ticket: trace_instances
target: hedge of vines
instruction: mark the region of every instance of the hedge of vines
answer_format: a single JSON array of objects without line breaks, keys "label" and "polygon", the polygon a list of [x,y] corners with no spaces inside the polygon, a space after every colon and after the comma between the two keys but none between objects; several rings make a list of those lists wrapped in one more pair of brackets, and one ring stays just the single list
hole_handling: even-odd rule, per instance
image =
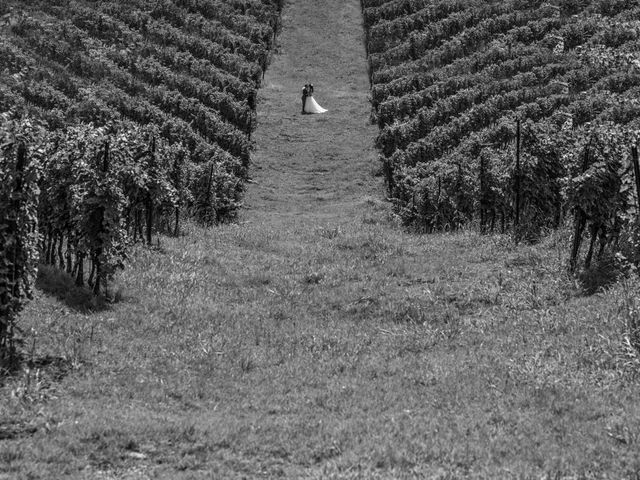
[{"label": "hedge of vines", "polygon": [[213,185],[222,189],[215,192],[218,198],[225,197],[224,204],[212,218],[216,221],[232,220],[240,206],[251,150],[251,136],[256,124],[256,97],[280,21],[281,0],[177,0],[143,1],[34,0],[30,1],[8,0],[0,5],[3,24],[0,29],[0,112],[9,110],[43,120],[48,130],[56,131],[70,125],[91,123],[99,127],[119,123],[157,126],[160,136],[170,143],[183,143],[188,149],[193,161],[214,174]]},{"label": "hedge of vines", "polygon": [[638,219],[638,187],[634,153],[640,127],[640,3],[636,0],[469,1],[451,0],[362,0],[371,85],[372,118],[381,127],[376,141],[389,192],[403,221],[423,231],[455,228],[470,223],[485,231],[513,232],[517,239],[535,240],[549,230],[570,222],[573,226],[574,238],[569,261],[571,270],[591,264],[593,258],[620,251],[622,239],[629,239]]},{"label": "hedge of vines", "polygon": [[74,278],[77,286],[88,287],[97,295],[108,293],[108,284],[117,270],[123,268],[131,247],[136,242],[152,243],[154,232],[179,233],[181,219],[186,215],[202,217],[215,217],[220,186],[214,184],[214,178],[221,173],[193,162],[187,148],[179,144],[170,144],[160,136],[156,126],[143,127],[131,124],[106,127],[80,125],[52,132],[32,120],[14,120],[7,113],[0,115],[0,240],[0,361],[5,361],[15,350],[15,318],[31,294],[38,264],[48,264],[65,271]]},{"label": "hedge of vines", "polygon": [[161,231],[177,234],[186,215],[209,225],[234,219],[241,202],[252,147],[251,136],[256,124],[256,97],[280,23],[282,0],[170,0],[148,1],[10,0],[0,3],[0,272],[0,365],[14,355],[17,339],[16,316],[31,294],[38,262],[54,265],[72,275],[77,285],[90,287],[96,295],[105,293],[115,272],[122,267],[133,242],[151,243],[154,232]]}]

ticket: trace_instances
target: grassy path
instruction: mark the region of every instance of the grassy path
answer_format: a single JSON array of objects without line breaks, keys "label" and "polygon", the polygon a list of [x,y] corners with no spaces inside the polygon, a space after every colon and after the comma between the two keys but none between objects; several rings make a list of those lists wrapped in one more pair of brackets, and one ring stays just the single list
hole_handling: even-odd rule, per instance
[{"label": "grassy path", "polygon": [[[284,12],[284,27],[279,39],[279,52],[267,73],[258,108],[259,126],[255,136],[257,150],[254,156],[253,177],[258,184],[249,188],[247,203],[249,207],[248,219],[273,225],[282,221],[296,238],[291,226],[299,220],[313,225],[319,221],[350,222],[363,212],[359,205],[364,195],[374,193],[377,182],[372,182],[371,172],[375,165],[375,153],[372,142],[376,127],[369,125],[368,83],[359,3],[355,1],[330,0],[321,4],[311,1],[292,2]],[[329,112],[323,115],[301,115],[301,87],[309,81],[315,85],[315,97]]]},{"label": "grassy path", "polygon": [[[88,313],[75,302],[61,302],[41,289],[22,321],[40,358],[60,359],[27,372],[3,389],[0,404],[0,478],[175,479],[252,478],[629,478],[640,469],[640,389],[621,347],[621,303],[632,287],[589,298],[578,297],[562,274],[563,245],[554,238],[537,247],[514,247],[508,238],[489,238],[466,232],[425,237],[403,233],[390,218],[380,182],[371,175],[376,161],[371,145],[375,129],[370,127],[358,0],[298,0],[287,2],[279,50],[260,96],[257,147],[245,213],[238,224],[207,230],[191,227],[187,237],[163,239],[159,251],[140,248],[118,282],[124,300],[105,310]],[[308,81],[315,83],[318,102],[330,110],[326,115],[300,116],[299,88]]]}]

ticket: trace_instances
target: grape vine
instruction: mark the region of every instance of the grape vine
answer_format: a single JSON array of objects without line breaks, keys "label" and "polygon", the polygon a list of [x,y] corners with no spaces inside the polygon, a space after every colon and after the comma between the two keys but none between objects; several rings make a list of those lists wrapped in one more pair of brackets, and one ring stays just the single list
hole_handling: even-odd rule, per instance
[{"label": "grape vine", "polygon": [[180,235],[183,218],[187,216],[209,225],[232,220],[240,207],[251,153],[251,135],[255,127],[256,97],[280,23],[281,0],[159,0],[151,5],[144,0],[91,2],[25,2],[9,0],[0,6],[5,24],[0,29],[0,252],[0,365],[14,357],[19,340],[17,315],[31,295],[38,264],[50,264],[68,273],[80,288],[89,288],[97,295],[106,295],[115,273],[124,267],[134,242],[152,243],[157,232]]},{"label": "grape vine", "polygon": [[[638,210],[634,176],[634,150],[639,130],[640,32],[639,2],[560,2],[421,0],[362,0],[371,83],[372,118],[381,127],[376,142],[390,195],[402,220],[424,231],[453,228],[473,222],[483,231],[512,231],[516,240],[535,240],[573,218],[573,241],[569,269],[588,268],[593,261],[621,248],[619,240],[636,227]],[[579,254],[583,236],[590,239],[585,253]]]}]

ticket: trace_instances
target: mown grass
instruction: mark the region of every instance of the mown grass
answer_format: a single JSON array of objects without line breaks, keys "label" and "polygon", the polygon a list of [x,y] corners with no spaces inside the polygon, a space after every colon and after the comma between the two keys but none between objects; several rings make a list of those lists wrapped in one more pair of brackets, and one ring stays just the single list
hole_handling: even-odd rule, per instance
[{"label": "mown grass", "polygon": [[625,302],[637,295],[637,282],[625,282],[594,296],[582,296],[564,274],[563,249],[551,239],[538,246],[514,246],[507,237],[482,237],[472,232],[423,236],[405,235],[379,213],[379,223],[330,224],[301,229],[295,245],[286,232],[271,229],[266,224],[224,227],[207,231],[192,227],[188,237],[163,240],[163,254],[141,248],[117,283],[128,298],[105,311],[87,314],[67,309],[42,292],[23,317],[22,327],[37,329],[37,352],[68,361],[63,377],[52,378],[46,365],[40,369],[40,381],[26,385],[27,371],[4,386],[2,425],[24,426],[28,433],[0,441],[3,473],[21,478],[147,478],[187,478],[283,476],[291,478],[529,477],[575,475],[587,478],[632,478],[640,467],[637,444],[640,433],[638,362],[625,348]]},{"label": "mown grass", "polygon": [[[120,300],[97,309],[55,287],[62,280],[51,274],[21,319],[28,352],[25,368],[0,389],[0,478],[142,479],[277,478],[635,478],[640,470],[639,357],[624,339],[631,319],[637,321],[640,286],[635,278],[587,297],[565,273],[568,242],[561,231],[536,246],[515,246],[508,236],[482,236],[471,231],[423,236],[403,232],[390,213],[378,181],[370,176],[376,164],[372,140],[376,128],[367,124],[367,88],[358,1],[328,0],[322,9],[313,0],[300,0],[286,5],[280,47],[261,94],[251,186],[240,223],[206,230],[190,225],[182,238],[162,238],[160,249],[138,248],[112,288]],[[298,115],[298,86],[313,81],[319,102],[330,110],[326,116]]]}]

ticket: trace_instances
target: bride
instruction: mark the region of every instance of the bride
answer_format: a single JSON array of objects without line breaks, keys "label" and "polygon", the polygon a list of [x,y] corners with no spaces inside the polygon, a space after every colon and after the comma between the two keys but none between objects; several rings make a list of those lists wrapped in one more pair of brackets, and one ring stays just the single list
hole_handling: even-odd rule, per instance
[{"label": "bride", "polygon": [[313,97],[313,85],[309,83],[308,90],[308,94],[306,98],[305,103],[304,109],[305,113],[324,113],[329,110],[325,109],[318,104]]}]

